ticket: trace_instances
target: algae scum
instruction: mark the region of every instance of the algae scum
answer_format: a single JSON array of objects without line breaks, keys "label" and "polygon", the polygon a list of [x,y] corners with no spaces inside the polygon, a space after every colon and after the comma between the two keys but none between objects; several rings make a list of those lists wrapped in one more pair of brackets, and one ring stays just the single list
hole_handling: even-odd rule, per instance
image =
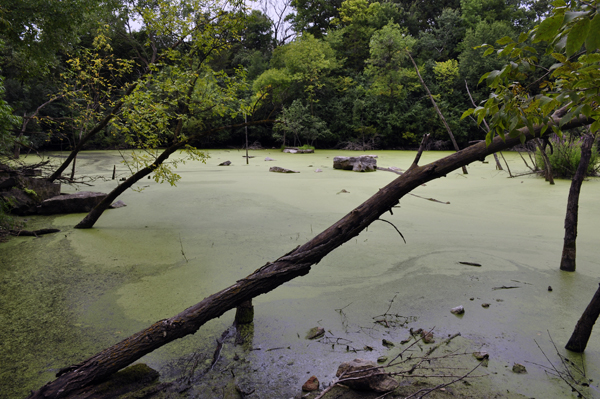
[{"label": "algae scum", "polygon": [[[471,164],[468,176],[456,172],[421,187],[401,200],[400,207],[382,217],[397,226],[407,240],[406,245],[391,225],[377,221],[357,237],[330,254],[308,274],[254,300],[256,318],[252,329],[245,330],[246,344],[234,347],[233,336],[226,340],[220,360],[203,378],[198,377],[211,363],[215,342],[234,320],[232,311],[202,327],[197,334],[168,345],[140,359],[160,372],[162,381],[187,376],[193,383],[187,394],[191,397],[220,398],[233,384],[259,398],[280,398],[298,395],[301,385],[313,374],[322,382],[330,383],[340,362],[360,357],[372,360],[395,353],[411,328],[433,329],[438,340],[460,332],[455,344],[463,351],[488,351],[490,360],[484,376],[472,381],[469,389],[484,398],[489,393],[544,398],[575,397],[562,381],[547,375],[542,366],[549,366],[536,341],[554,363],[559,363],[549,333],[563,354],[585,367],[587,377],[595,381],[584,392],[591,397],[599,397],[596,381],[600,381],[600,340],[594,331],[584,356],[570,355],[562,349],[579,317],[597,288],[600,216],[595,205],[600,192],[600,180],[585,181],[580,202],[577,272],[570,274],[558,271],[569,182],[557,181],[556,187],[530,175],[508,180],[506,172],[496,171],[492,162]],[[187,163],[176,170],[183,177],[176,188],[145,179],[139,182],[141,193],[130,190],[120,197],[128,207],[107,211],[91,231],[71,228],[85,215],[31,218],[26,228],[55,227],[63,231],[52,236],[15,238],[1,245],[0,278],[0,398],[20,398],[52,379],[57,370],[76,363],[163,318],[170,317],[241,278],[320,233],[397,176],[385,171],[364,174],[333,170],[332,161],[335,155],[357,155],[340,151],[319,151],[315,154],[288,154],[266,150],[253,152],[249,166],[239,151],[211,151],[207,164]],[[127,174],[116,152],[90,152],[78,156],[78,173],[110,176],[114,164],[122,177]],[[379,166],[409,168],[414,152],[377,152]],[[306,341],[306,332],[317,325],[327,330],[324,339]],[[89,190],[108,192],[117,182],[97,180]],[[268,173],[270,165],[301,171],[298,175]],[[515,375],[511,369],[514,362],[526,365],[529,374]],[[512,170],[525,170],[517,156],[508,154]],[[425,153],[422,165],[448,153]],[[466,312],[460,318],[450,313],[451,308],[464,305]],[[470,370],[476,363],[471,356],[458,365]],[[396,343],[395,350],[382,346],[382,338]],[[377,323],[377,316],[386,313],[388,323]],[[216,166],[227,159],[232,161],[231,167]],[[479,268],[458,262],[481,263]],[[76,190],[65,185],[63,193]],[[425,200],[430,197],[448,204]]]}]

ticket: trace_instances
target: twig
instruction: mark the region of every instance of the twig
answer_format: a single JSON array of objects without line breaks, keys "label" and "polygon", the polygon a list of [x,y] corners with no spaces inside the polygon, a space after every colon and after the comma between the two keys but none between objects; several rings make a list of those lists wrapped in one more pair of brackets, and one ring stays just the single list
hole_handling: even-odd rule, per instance
[{"label": "twig", "polygon": [[402,238],[403,239],[405,244],[406,244],[406,241],[404,237],[397,227],[392,223],[386,220],[379,218],[380,219],[375,219],[377,220],[385,222],[391,225],[392,225]]},{"label": "twig", "polygon": [[422,199],[423,199],[443,204],[450,204],[450,202],[449,201],[445,202],[432,198],[427,198],[411,193],[408,194]]},{"label": "twig", "polygon": [[441,384],[433,388],[429,389],[422,389],[416,392],[405,398],[403,399],[409,399],[415,397],[421,392],[426,391],[426,393],[422,395],[419,396],[419,398],[422,398],[434,391],[443,388],[460,381],[464,379],[474,372],[482,363],[480,362],[472,369],[466,374],[454,380],[447,383]]},{"label": "twig", "polygon": [[494,287],[491,289],[496,290],[505,289],[509,289],[522,288],[518,286],[501,286],[499,287]]},{"label": "twig", "polygon": [[186,256],[184,251],[182,242],[181,238],[181,234],[179,234],[179,240],[181,248],[181,253],[183,256],[187,264],[189,262]]}]

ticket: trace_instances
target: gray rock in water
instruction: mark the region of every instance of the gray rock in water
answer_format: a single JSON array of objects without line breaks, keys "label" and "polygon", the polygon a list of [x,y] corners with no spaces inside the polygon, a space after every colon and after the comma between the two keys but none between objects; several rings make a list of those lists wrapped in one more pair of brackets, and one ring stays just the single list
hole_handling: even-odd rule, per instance
[{"label": "gray rock in water", "polygon": [[288,169],[275,166],[271,167],[270,167],[269,171],[271,172],[282,173],[301,173],[298,171],[296,171]]},{"label": "gray rock in water", "polygon": [[386,392],[392,391],[399,386],[398,382],[383,371],[383,369],[374,362],[361,359],[355,359],[352,361],[343,363],[339,367],[335,375],[340,378],[341,383],[353,389],[363,391]]},{"label": "gray rock in water", "polygon": [[53,197],[42,202],[37,208],[37,213],[45,215],[56,214],[81,213],[87,213],[105,198],[108,194],[97,192],[82,191],[74,194],[62,195]]},{"label": "gray rock in water", "polygon": [[119,200],[117,201],[112,203],[109,207],[110,209],[114,209],[123,207],[127,206],[123,201]]},{"label": "gray rock in water", "polygon": [[323,171],[323,170],[319,168],[318,168],[313,172],[318,173],[324,172]]},{"label": "gray rock in water", "polygon": [[275,161],[275,160],[269,157],[267,157],[266,156],[265,161]]},{"label": "gray rock in water", "polygon": [[227,166],[231,165],[231,161],[226,161],[224,162],[223,162],[217,166]]},{"label": "gray rock in water", "polygon": [[352,157],[348,157],[340,156],[334,157],[333,165],[334,169],[350,170],[360,172],[367,172],[376,171],[377,167],[377,163],[376,156],[372,155],[364,155],[366,156]]},{"label": "gray rock in water", "polygon": [[294,154],[299,153],[314,153],[314,149],[301,149],[293,147],[289,148],[286,148],[282,151],[285,153],[290,153]]}]

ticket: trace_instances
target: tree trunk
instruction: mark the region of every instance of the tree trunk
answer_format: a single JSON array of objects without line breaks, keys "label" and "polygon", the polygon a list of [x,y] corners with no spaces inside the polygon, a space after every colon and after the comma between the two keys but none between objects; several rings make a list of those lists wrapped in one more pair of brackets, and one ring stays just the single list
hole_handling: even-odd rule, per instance
[{"label": "tree trunk", "polygon": [[174,144],[164,150],[151,166],[145,167],[140,170],[114,189],[79,222],[75,227],[79,229],[92,228],[103,213],[112,203],[116,198],[138,181],[151,173],[157,167],[169,158],[174,152],[188,144],[190,141],[198,139],[199,136],[207,135],[220,130],[242,127],[248,125],[260,124],[274,122],[271,120],[260,120],[236,125],[226,126],[199,133],[189,137],[185,140]]},{"label": "tree trunk", "polygon": [[[418,67],[416,63],[408,50],[407,53],[412,62],[414,66],[420,81],[427,92],[436,112],[442,121],[450,137],[454,147],[456,151],[460,151],[458,145],[451,130],[439,108],[436,103],[428,87],[421,76]],[[467,168],[463,164],[462,168],[463,174],[468,174]]]},{"label": "tree trunk", "polygon": [[573,352],[582,353],[585,349],[589,340],[593,327],[600,314],[600,286],[591,300],[591,301],[578,321],[574,330],[565,348]]},{"label": "tree trunk", "polygon": [[578,204],[581,187],[588,167],[591,156],[591,151],[594,140],[594,136],[588,133],[584,138],[581,148],[581,159],[574,177],[573,177],[569,193],[567,208],[564,226],[565,228],[564,245],[561,259],[560,270],[572,272],[576,271],[576,244],[578,217]]},{"label": "tree trunk", "polygon": [[539,148],[542,157],[544,161],[545,168],[544,176],[547,182],[548,180],[551,185],[555,184],[553,177],[553,173],[552,166],[551,166],[549,158],[546,152],[546,146],[545,144],[541,144],[541,140],[537,138],[536,143]]},{"label": "tree trunk", "polygon": [[[91,130],[82,137],[67,158],[47,180],[51,182],[61,177],[63,172],[73,160],[77,154],[90,139],[107,126],[110,121],[119,111],[123,105],[123,100],[119,100],[115,105],[111,111]],[[135,84],[131,84],[123,96],[124,97],[130,94],[136,86],[136,82]]]},{"label": "tree trunk", "polygon": [[[484,142],[466,148],[458,152],[423,166],[418,166],[422,147],[412,166],[404,173],[333,225],[303,245],[276,260],[272,263],[268,262],[251,274],[225,289],[208,297],[177,315],[168,319],[158,321],[149,327],[102,351],[81,363],[62,370],[57,374],[58,378],[30,395],[30,398],[59,398],[64,397],[74,390],[105,378],[158,348],[174,340],[196,332],[202,325],[247,301],[261,294],[266,293],[299,276],[306,275],[314,264],[318,263],[329,253],[354,237],[398,203],[402,197],[422,184],[446,175],[462,166],[481,159],[498,151],[520,144],[520,138],[506,138],[506,142],[497,136],[487,148]],[[585,117],[579,117],[566,124],[565,129],[586,125],[594,121]],[[529,141],[534,138],[526,127],[520,130]],[[542,126],[535,126],[534,134],[539,135]],[[558,124],[559,117],[554,117],[551,123]]]}]

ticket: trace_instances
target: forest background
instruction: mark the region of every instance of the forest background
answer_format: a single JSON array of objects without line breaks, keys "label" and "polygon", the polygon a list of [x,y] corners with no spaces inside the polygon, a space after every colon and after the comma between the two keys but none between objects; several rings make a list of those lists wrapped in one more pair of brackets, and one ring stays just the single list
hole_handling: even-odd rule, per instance
[{"label": "forest background", "polygon": [[[462,148],[470,141],[484,139],[487,133],[471,118],[460,118],[464,111],[475,104],[488,99],[491,89],[479,80],[484,73],[501,68],[507,61],[494,56],[483,57],[487,45],[507,36],[515,39],[549,15],[551,5],[547,0],[438,0],[426,1],[404,0],[379,2],[363,0],[265,0],[246,6],[245,2],[202,2],[202,13],[190,7],[189,2],[156,0],[61,1],[33,0],[14,1],[4,0],[0,2],[0,89],[4,92],[0,108],[0,147],[4,154],[25,151],[69,149],[125,98],[115,117],[85,144],[87,149],[115,149],[168,146],[182,137],[195,136],[188,142],[198,148],[241,147],[245,145],[244,127],[218,128],[243,124],[245,120],[278,120],[285,123],[257,124],[248,129],[250,143],[257,142],[266,147],[312,145],[321,148],[374,149],[416,148],[425,132],[432,134],[432,149],[450,149],[449,135],[434,109],[408,54],[412,55],[423,78]],[[537,81],[556,60],[540,54],[537,71],[527,76],[529,83]],[[184,26],[200,26],[204,34],[190,37]],[[203,14],[206,24],[183,24],[191,18],[197,21]],[[544,55],[545,43],[531,44]],[[195,135],[199,131],[212,133]]]}]

